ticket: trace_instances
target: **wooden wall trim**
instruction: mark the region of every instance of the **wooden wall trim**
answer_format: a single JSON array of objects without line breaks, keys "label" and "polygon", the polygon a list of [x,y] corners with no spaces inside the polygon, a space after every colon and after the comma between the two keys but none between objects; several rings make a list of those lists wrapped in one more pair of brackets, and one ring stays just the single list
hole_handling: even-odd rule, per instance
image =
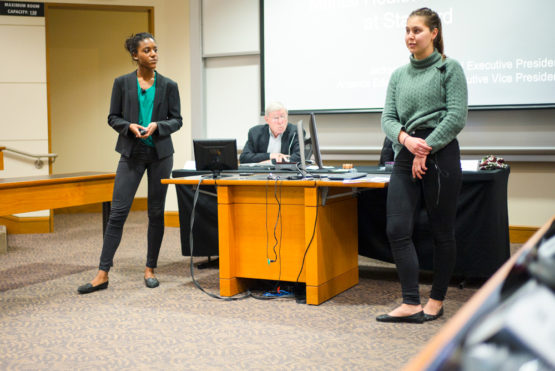
[{"label": "wooden wall trim", "polygon": [[175,211],[166,211],[164,216],[165,224],[166,227],[180,227],[179,218],[179,212]]},{"label": "wooden wall trim", "polygon": [[4,170],[3,151],[6,148],[0,146],[0,170]]},{"label": "wooden wall trim", "polygon": [[13,216],[0,216],[0,225],[5,225],[8,234],[22,234],[45,233],[49,233],[53,232],[53,221],[51,216],[35,217],[23,217]]},{"label": "wooden wall trim", "polygon": [[[0,225],[6,225],[9,233],[13,234],[30,233],[46,233],[53,232],[53,225],[51,217],[26,217],[4,216],[0,218]],[[509,226],[510,243],[524,243],[540,228],[536,227],[515,226]],[[102,203],[84,205],[80,206],[56,209],[54,210],[54,214],[94,213],[98,213],[102,212]],[[178,211],[166,211],[164,217],[166,227],[180,227]],[[142,197],[140,198],[135,198],[132,206],[131,211],[147,211],[147,198]]]},{"label": "wooden wall trim", "polygon": [[[53,214],[66,214],[85,213],[89,213],[102,212],[102,203],[94,203],[96,204],[91,204],[72,207],[63,208],[55,209]],[[133,202],[131,209],[131,211],[147,211],[147,197],[136,197]]]},{"label": "wooden wall trim", "polygon": [[510,243],[524,243],[530,239],[532,235],[538,231],[538,227],[511,226],[510,226],[509,229]]}]

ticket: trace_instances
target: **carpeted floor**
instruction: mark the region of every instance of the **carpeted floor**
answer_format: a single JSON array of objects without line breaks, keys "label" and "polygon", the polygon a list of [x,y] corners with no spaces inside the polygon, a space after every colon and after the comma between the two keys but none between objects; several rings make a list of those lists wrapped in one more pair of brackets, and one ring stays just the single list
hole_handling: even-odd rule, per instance
[{"label": "carpeted floor", "polygon": [[[61,214],[54,217],[55,233],[8,236],[9,254],[1,255],[0,290],[0,370],[148,370],[217,370],[222,369],[297,370],[397,370],[407,363],[476,290],[476,286],[463,289],[451,285],[445,305],[445,316],[437,321],[419,325],[377,323],[374,318],[400,304],[400,288],[392,265],[360,257],[360,284],[319,306],[297,304],[294,299],[221,301],[208,297],[192,284],[189,268],[189,259],[181,256],[178,228],[167,228],[156,273],[162,285],[157,289],[144,287],[143,274],[146,251],[146,212],[132,212],[125,227],[124,235],[111,272],[109,289],[80,297],[75,288],[91,279],[96,272],[101,245],[101,214]],[[218,290],[218,269],[195,269],[195,276],[204,288],[216,294]],[[421,289],[423,300],[427,299],[430,283],[429,277],[424,277]]]}]

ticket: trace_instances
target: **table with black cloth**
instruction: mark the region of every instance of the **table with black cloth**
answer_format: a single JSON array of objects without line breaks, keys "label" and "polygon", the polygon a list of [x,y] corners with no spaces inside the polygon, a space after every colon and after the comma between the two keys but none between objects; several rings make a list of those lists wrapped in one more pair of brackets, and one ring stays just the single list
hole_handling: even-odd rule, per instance
[{"label": "table with black cloth", "polygon": [[[218,256],[218,229],[217,198],[215,186],[201,186],[203,192],[198,195],[193,228],[193,256]],[[184,185],[176,185],[178,203],[180,230],[181,248],[183,256],[190,256],[190,227],[191,215],[195,190],[192,186]],[[178,178],[188,176],[209,174],[211,172],[179,169],[172,172],[172,178]]]},{"label": "table with black cloth", "polygon": [[[454,274],[467,278],[488,278],[510,257],[507,199],[507,187],[510,170],[506,169],[475,171],[463,171],[463,182],[458,202],[456,226],[457,258]],[[358,235],[359,255],[393,263],[392,257],[385,230],[387,188],[361,190],[358,199]],[[218,256],[218,246],[217,200],[215,187],[204,185],[201,189],[215,195],[200,193],[197,204],[193,232],[193,256]],[[433,241],[425,209],[422,208],[416,220],[413,237],[422,270],[431,270],[433,263]],[[184,185],[176,185],[178,201],[182,252],[183,256],[190,256],[189,241],[189,231],[194,192],[193,187]],[[172,171],[172,177],[176,178],[207,173],[180,169]],[[381,166],[362,167],[356,169],[373,174],[389,174]]]},{"label": "table with black cloth", "polygon": [[[458,201],[456,223],[457,260],[454,274],[469,278],[488,278],[510,257],[507,199],[507,189],[509,168],[505,169],[476,171],[463,171],[462,186]],[[386,234],[386,210],[387,188],[360,192],[358,200],[359,255],[389,262],[393,260]],[[433,239],[425,209],[423,206],[415,222],[413,238],[416,247],[421,269],[428,270],[433,269]]]}]

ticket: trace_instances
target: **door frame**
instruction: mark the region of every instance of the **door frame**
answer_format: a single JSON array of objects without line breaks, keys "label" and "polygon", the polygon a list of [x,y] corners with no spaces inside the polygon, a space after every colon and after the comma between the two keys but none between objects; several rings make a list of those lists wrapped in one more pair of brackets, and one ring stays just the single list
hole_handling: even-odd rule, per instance
[{"label": "door frame", "polygon": [[[49,47],[48,24],[49,19],[48,14],[50,9],[61,9],[84,10],[98,10],[121,11],[129,11],[146,12],[148,15],[148,32],[155,36],[154,25],[154,6],[135,6],[113,5],[82,4],[72,3],[44,3],[45,8],[44,10],[45,24],[46,74],[47,109],[48,135],[48,153],[52,153],[51,126],[51,107],[50,84]],[[49,174],[52,174],[52,162],[49,161]],[[50,214],[52,217],[52,210]]]}]

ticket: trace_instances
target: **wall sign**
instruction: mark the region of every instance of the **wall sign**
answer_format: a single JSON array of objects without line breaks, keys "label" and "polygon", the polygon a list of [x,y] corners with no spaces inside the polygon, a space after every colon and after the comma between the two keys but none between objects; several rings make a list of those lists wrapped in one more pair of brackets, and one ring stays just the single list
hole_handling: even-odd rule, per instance
[{"label": "wall sign", "polygon": [[44,17],[44,3],[32,2],[24,2],[4,1],[0,1],[0,15],[15,16],[23,16],[40,17]]}]

